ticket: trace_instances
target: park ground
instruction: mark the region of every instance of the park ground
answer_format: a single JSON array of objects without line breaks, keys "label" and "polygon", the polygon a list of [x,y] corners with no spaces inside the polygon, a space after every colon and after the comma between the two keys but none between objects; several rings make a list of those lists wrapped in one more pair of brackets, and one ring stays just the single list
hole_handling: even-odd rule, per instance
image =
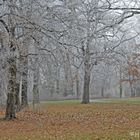
[{"label": "park ground", "polygon": [[17,114],[17,119],[12,120],[8,121],[2,119],[4,116],[4,110],[0,109],[0,140],[139,140],[140,138],[140,98],[126,98],[124,99],[113,99],[97,100],[93,100],[91,104],[86,105],[82,104],[78,101],[70,100],[72,101],[56,101],[42,102],[39,108],[35,111],[33,111],[32,107],[27,108]]}]

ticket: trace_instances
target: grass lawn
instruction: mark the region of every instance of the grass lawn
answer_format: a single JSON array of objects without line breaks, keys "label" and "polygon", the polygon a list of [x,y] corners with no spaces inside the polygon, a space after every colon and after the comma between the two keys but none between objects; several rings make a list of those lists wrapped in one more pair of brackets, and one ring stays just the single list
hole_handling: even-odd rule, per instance
[{"label": "grass lawn", "polygon": [[[88,104],[89,105],[80,104],[80,101],[75,100],[65,101],[54,101],[42,102],[39,109],[36,112],[32,111],[32,108],[25,109],[17,114],[17,119],[9,121],[0,120],[0,140],[139,140],[140,138],[140,98],[127,98],[123,99],[106,99],[99,102]],[[2,109],[0,112],[0,117],[4,117],[4,112]]]},{"label": "grass lawn", "polygon": [[[135,97],[133,98],[113,98],[109,99],[111,98],[107,99],[100,99],[95,102],[99,102],[97,101],[105,103],[107,103],[105,102],[110,103],[120,103],[133,104],[140,104],[140,97]],[[94,99],[91,101],[94,102]]]}]

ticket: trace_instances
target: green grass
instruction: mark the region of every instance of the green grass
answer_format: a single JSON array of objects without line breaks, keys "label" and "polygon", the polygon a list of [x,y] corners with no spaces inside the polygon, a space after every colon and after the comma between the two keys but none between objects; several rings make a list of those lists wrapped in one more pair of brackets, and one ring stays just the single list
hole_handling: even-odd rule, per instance
[{"label": "green grass", "polygon": [[[96,102],[94,102],[94,98],[91,102],[91,104],[94,103],[92,104],[97,103],[119,103],[134,104],[140,104],[140,97],[136,97],[132,98],[116,98],[102,99],[98,99],[100,100],[96,99],[95,98]],[[47,104],[45,105],[54,105],[52,104],[57,105],[61,105],[68,104],[66,105],[71,104],[80,104],[81,102],[81,100],[64,100],[60,101],[42,101],[41,104],[43,105]]]},{"label": "green grass", "polygon": [[65,104],[80,104],[81,101],[79,100],[63,100],[59,101],[43,101],[40,103],[45,104],[49,104],[47,105],[51,104],[49,105],[56,104],[54,105]]},{"label": "green grass", "polygon": [[[140,104],[140,97],[136,97],[132,98],[117,98],[107,99],[103,99],[102,102],[105,103],[120,103],[133,104]],[[93,101],[94,103],[94,100]]]}]

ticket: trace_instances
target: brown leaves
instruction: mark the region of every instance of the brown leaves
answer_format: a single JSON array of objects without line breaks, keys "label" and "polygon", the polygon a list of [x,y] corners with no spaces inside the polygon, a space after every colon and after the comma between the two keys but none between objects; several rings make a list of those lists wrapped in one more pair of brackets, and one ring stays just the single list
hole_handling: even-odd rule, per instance
[{"label": "brown leaves", "polygon": [[138,77],[138,73],[139,75],[138,70],[138,65],[129,65],[128,70],[128,74],[133,76],[134,77]]},{"label": "brown leaves", "polygon": [[[42,107],[38,112],[33,112],[31,109],[25,110],[22,112],[18,113],[18,119],[10,121],[0,121],[0,138],[5,138],[3,137],[11,138],[12,140],[16,137],[22,137],[26,136],[28,138],[26,139],[33,138],[33,136],[35,140],[39,138],[44,140],[50,137],[58,138],[62,139],[68,136],[80,136],[89,135],[93,137],[95,139],[101,135],[104,135],[112,133],[118,133],[116,134],[122,133],[126,135],[128,135],[128,131],[131,130],[140,130],[140,110],[139,105],[128,105],[130,106],[123,104],[100,104],[82,105],[78,104],[72,105],[68,105],[64,104],[62,105],[50,105],[46,107]],[[3,114],[2,110],[1,112],[1,116]]]}]

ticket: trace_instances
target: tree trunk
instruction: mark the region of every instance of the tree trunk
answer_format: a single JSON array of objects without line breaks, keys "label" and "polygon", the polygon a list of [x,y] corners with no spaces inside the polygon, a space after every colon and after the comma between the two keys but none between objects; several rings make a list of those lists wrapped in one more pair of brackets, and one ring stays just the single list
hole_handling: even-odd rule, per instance
[{"label": "tree trunk", "polygon": [[[39,99],[39,67],[38,67],[38,64],[37,65],[35,65],[35,71],[34,71],[34,85],[33,85],[33,109],[36,110],[38,109],[38,106],[40,104],[40,99]],[[35,61],[38,62],[38,61]],[[36,59],[37,60],[37,59]]]},{"label": "tree trunk", "polygon": [[90,45],[89,31],[89,27],[86,28],[88,28],[87,31],[88,34],[87,35],[86,50],[84,47],[84,42],[82,42],[82,47],[84,59],[84,79],[83,94],[82,103],[84,104],[88,104],[90,102],[89,99],[89,95],[90,81],[90,70],[91,66],[90,61],[90,47],[89,49]]},{"label": "tree trunk", "polygon": [[122,98],[122,83],[120,83],[120,98]]},{"label": "tree trunk", "polygon": [[27,94],[28,80],[28,47],[26,47],[30,45],[30,38],[27,38],[23,45],[23,48],[25,49],[21,49],[21,57],[20,55],[21,59],[20,57],[20,62],[22,66],[22,71],[21,69],[22,73],[22,85],[21,100],[21,107],[23,108],[28,106],[28,98]]},{"label": "tree trunk", "polygon": [[16,86],[17,88],[16,83],[16,58],[14,57],[12,58],[10,58],[9,61],[9,74],[8,72],[9,76],[8,87],[7,102],[6,110],[5,119],[11,119],[16,117],[16,112],[15,114],[16,110],[16,106],[15,108],[16,100]]},{"label": "tree trunk", "polygon": [[[38,58],[39,60],[38,56],[39,55],[35,56],[34,63],[34,76],[33,91],[33,107],[34,111],[37,111],[40,103],[39,92],[39,65]],[[38,54],[38,49],[37,51],[36,45],[39,45],[37,44],[36,43],[35,41],[35,53]]]},{"label": "tree trunk", "polygon": [[20,99],[19,90],[20,92],[20,87],[19,83],[16,83],[16,100],[15,104],[16,108],[16,112],[20,111],[21,104]]},{"label": "tree trunk", "polygon": [[133,88],[133,84],[131,80],[130,83],[130,87],[131,93],[131,97],[135,97],[135,94]]},{"label": "tree trunk", "polygon": [[38,80],[36,76],[34,76],[34,80],[33,91],[33,107],[34,111],[37,111],[40,103],[39,94],[39,90],[38,83],[37,79]]},{"label": "tree trunk", "polygon": [[76,94],[78,100],[80,95],[79,90],[79,74],[77,69],[76,78]]},{"label": "tree trunk", "polygon": [[83,94],[82,103],[84,104],[88,104],[90,102],[89,99],[89,94],[90,80],[90,74],[86,71],[85,70],[84,81]]},{"label": "tree trunk", "polygon": [[23,64],[24,69],[22,73],[22,85],[21,100],[21,107],[23,108],[28,106],[28,99],[27,92],[28,78],[28,58],[26,57],[24,57]]},{"label": "tree trunk", "polygon": [[28,102],[27,89],[27,81],[24,81],[22,87],[21,101],[21,107],[23,108],[28,106]]},{"label": "tree trunk", "polygon": [[66,82],[64,89],[64,91],[63,96],[66,97],[68,95],[67,90],[67,84]]},{"label": "tree trunk", "polygon": [[56,84],[56,91],[57,95],[59,95],[60,89],[59,79],[57,77]]},{"label": "tree trunk", "polygon": [[64,87],[65,85],[64,90],[63,96],[66,97],[68,94],[68,81],[69,83],[68,79],[68,75],[66,70],[65,73],[65,80]]},{"label": "tree trunk", "polygon": [[122,78],[122,66],[120,66],[120,98],[122,98],[122,80],[121,82]]},{"label": "tree trunk", "polygon": [[9,54],[8,65],[9,63],[8,76],[8,85],[7,102],[6,111],[5,115],[5,119],[12,119],[16,117],[16,93],[17,95],[16,88],[17,88],[16,81],[16,74],[17,70],[16,65],[16,53],[15,36],[15,26],[13,20],[12,14],[14,13],[14,1],[12,0],[10,0],[10,4],[11,4],[9,7],[10,13],[8,17],[9,27],[10,27],[9,30],[9,45],[10,43],[9,49],[10,53]]},{"label": "tree trunk", "polygon": [[51,82],[50,91],[50,96],[53,97],[54,96],[55,86],[54,88],[54,84],[55,83]]},{"label": "tree trunk", "polygon": [[34,84],[33,89],[33,107],[35,107],[35,104],[39,104],[40,103],[39,98],[39,92],[38,85]]},{"label": "tree trunk", "polygon": [[87,45],[87,48],[85,54],[85,58],[84,65],[85,69],[84,80],[83,95],[82,102],[84,104],[88,104],[89,102],[89,95],[90,81],[90,58],[89,49],[89,45]]},{"label": "tree trunk", "polygon": [[103,87],[101,89],[101,95],[103,99],[104,97],[104,84]]}]

